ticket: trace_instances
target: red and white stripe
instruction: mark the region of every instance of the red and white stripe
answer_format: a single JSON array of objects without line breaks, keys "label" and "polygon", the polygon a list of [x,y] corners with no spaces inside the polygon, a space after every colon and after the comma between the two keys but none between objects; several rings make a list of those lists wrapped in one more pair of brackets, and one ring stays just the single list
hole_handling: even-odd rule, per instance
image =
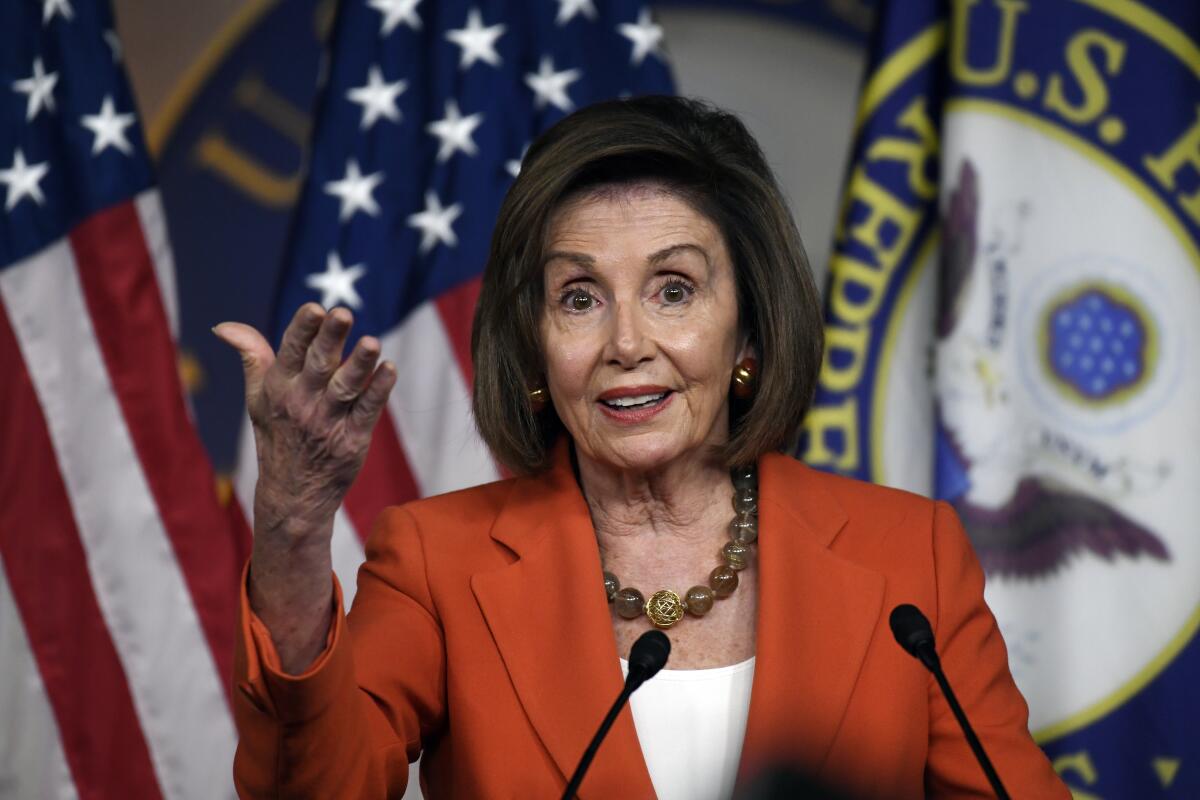
[{"label": "red and white stripe", "polygon": [[[0,788],[0,796],[18,798],[75,798],[79,796],[68,768],[53,711],[50,705],[9,585],[0,576],[0,674],[0,707],[4,714],[4,721],[0,723]],[[4,564],[0,560],[0,575],[4,576]]]},{"label": "red and white stripe", "polygon": [[17,755],[12,763],[33,767],[23,778],[34,796],[211,798],[233,795],[229,774],[235,738],[228,703],[238,573],[249,546],[244,522],[218,503],[208,462],[185,408],[176,368],[173,275],[157,194],[151,192],[98,213],[78,225],[67,238],[0,272],[0,362],[6,379],[0,393],[0,561],[3,567],[0,613],[6,691],[0,711],[5,729],[16,723],[57,739],[32,765]]}]

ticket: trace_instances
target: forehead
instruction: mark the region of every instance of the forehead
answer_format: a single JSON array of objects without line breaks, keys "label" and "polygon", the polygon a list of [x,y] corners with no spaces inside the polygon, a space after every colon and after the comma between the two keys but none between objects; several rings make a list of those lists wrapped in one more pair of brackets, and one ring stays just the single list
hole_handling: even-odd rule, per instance
[{"label": "forehead", "polygon": [[646,181],[633,183],[603,184],[574,193],[563,200],[550,216],[546,237],[547,253],[570,246],[602,247],[622,238],[651,247],[661,245],[664,241],[685,239],[724,252],[724,242],[718,226],[680,192],[662,183]]}]

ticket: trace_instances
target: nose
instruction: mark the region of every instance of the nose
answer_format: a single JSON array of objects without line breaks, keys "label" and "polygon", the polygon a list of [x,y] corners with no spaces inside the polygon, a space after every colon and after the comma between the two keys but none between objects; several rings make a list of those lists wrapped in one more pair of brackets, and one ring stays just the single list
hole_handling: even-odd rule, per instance
[{"label": "nose", "polygon": [[619,301],[615,303],[615,313],[610,316],[610,334],[606,344],[604,356],[606,363],[626,369],[634,369],[638,364],[654,359],[655,349],[653,338],[648,334],[646,320],[639,304]]}]

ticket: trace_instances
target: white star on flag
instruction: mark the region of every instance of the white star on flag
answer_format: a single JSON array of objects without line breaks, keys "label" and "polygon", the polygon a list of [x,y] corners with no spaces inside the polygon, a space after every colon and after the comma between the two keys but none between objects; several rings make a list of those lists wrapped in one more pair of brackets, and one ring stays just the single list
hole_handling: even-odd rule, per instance
[{"label": "white star on flag", "polygon": [[498,68],[503,62],[495,48],[496,42],[506,29],[505,24],[498,24],[488,27],[483,26],[482,17],[478,8],[471,8],[464,28],[447,30],[446,39],[462,48],[459,68],[465,70],[477,61],[483,61]]},{"label": "white star on flag", "polygon": [[7,187],[5,210],[10,212],[24,197],[31,197],[39,206],[44,203],[44,197],[39,184],[49,170],[48,163],[28,164],[22,151],[19,147],[15,152],[12,167],[0,170],[0,183]]},{"label": "white star on flag", "polygon": [[559,26],[564,26],[578,14],[582,13],[584,17],[593,20],[597,18],[597,11],[592,0],[557,0],[559,8],[555,23]]},{"label": "white star on flag", "polygon": [[42,107],[51,112],[56,111],[52,92],[58,80],[58,73],[46,73],[42,59],[38,56],[33,62],[33,73],[29,78],[13,81],[13,90],[28,95],[26,117],[26,121],[33,120]]},{"label": "white star on flag", "polygon": [[654,23],[649,8],[644,8],[639,13],[637,23],[626,23],[618,26],[618,32],[632,43],[631,65],[638,66],[643,62],[647,55],[656,54],[664,35],[662,27]]},{"label": "white star on flag", "polygon": [[352,88],[345,94],[349,100],[362,106],[362,117],[360,129],[369,130],[377,120],[383,117],[399,124],[403,116],[396,105],[397,98],[407,90],[407,81],[400,80],[393,83],[385,82],[379,67],[374,65],[369,68],[367,85]]},{"label": "white star on flag", "polygon": [[515,159],[510,159],[505,162],[505,166],[506,170],[514,179],[518,177],[522,166],[523,160],[528,150],[529,144],[527,143],[522,149],[519,157]]},{"label": "white star on flag", "polygon": [[81,124],[93,132],[95,136],[92,149],[92,155],[98,154],[110,146],[116,148],[127,155],[132,155],[133,148],[126,136],[126,128],[135,124],[135,114],[116,114],[111,95],[105,97],[99,113],[95,115],[82,115]]},{"label": "white star on flag", "polygon": [[535,93],[535,107],[540,110],[549,104],[564,112],[570,112],[574,106],[567,92],[567,87],[581,77],[582,73],[577,69],[570,69],[559,72],[554,71],[553,63],[550,56],[543,56],[538,73],[528,73],[525,77],[525,82]]},{"label": "white star on flag", "polygon": [[444,162],[460,151],[472,156],[479,152],[472,138],[473,131],[483,122],[483,113],[477,113],[463,118],[455,100],[451,99],[446,101],[444,118],[430,123],[426,127],[427,132],[437,137],[440,141],[437,162]]},{"label": "white star on flag", "polygon": [[422,0],[369,0],[368,6],[382,14],[380,36],[388,36],[402,22],[413,30],[418,31],[423,27],[420,18],[416,12],[416,8]]},{"label": "white star on flag", "polygon": [[69,0],[43,0],[43,24],[46,26],[55,15],[60,15],[65,19],[69,21],[73,16],[73,10],[70,4]]},{"label": "white star on flag", "polygon": [[425,255],[440,242],[452,247],[457,246],[457,238],[452,227],[453,222],[462,214],[462,204],[456,203],[444,209],[433,190],[427,191],[425,199],[426,206],[424,211],[410,215],[408,219],[409,225],[420,230],[422,234],[420,252]]},{"label": "white star on flag", "polygon": [[355,310],[362,306],[362,301],[354,286],[355,282],[366,273],[365,265],[360,264],[344,267],[337,251],[331,251],[327,256],[326,268],[324,272],[311,274],[306,277],[305,284],[310,288],[321,292],[320,304],[328,310],[339,304],[344,304]]},{"label": "white star on flag", "polygon": [[340,180],[326,182],[324,188],[327,194],[338,197],[341,202],[339,218],[343,222],[352,217],[355,212],[361,210],[372,216],[379,216],[380,209],[371,192],[384,180],[384,172],[367,175],[362,174],[356,160],[348,159],[345,174]]},{"label": "white star on flag", "polygon": [[122,59],[122,47],[121,42],[115,31],[111,30],[106,30],[103,35],[112,53],[112,59],[114,63],[119,63]]}]

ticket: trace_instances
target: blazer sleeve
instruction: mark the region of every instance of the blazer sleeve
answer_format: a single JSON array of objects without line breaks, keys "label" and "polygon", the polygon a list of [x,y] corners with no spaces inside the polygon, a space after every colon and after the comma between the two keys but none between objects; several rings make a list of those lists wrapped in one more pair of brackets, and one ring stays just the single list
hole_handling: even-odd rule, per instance
[{"label": "blazer sleeve", "polygon": [[[984,600],[984,575],[954,510],[944,502],[938,502],[934,512],[933,550],[937,597],[934,625],[941,663],[951,685],[1011,797],[1070,799],[1070,794],[1028,732],[1028,708],[1009,672],[1006,647],[994,618]],[[925,782],[928,797],[991,798],[993,793],[935,679],[930,676],[930,736]]]},{"label": "blazer sleeve", "polygon": [[333,620],[326,649],[302,675],[283,673],[268,631],[252,612],[243,580],[234,680],[234,716],[239,738],[234,765],[235,786],[241,798],[274,798],[401,797],[408,781],[408,764],[419,756],[422,742],[442,727],[445,712],[443,636],[428,589],[420,531],[409,511],[395,507],[382,513],[367,543],[365,564],[360,568],[355,603],[348,617],[343,611],[340,587],[333,577]]}]

